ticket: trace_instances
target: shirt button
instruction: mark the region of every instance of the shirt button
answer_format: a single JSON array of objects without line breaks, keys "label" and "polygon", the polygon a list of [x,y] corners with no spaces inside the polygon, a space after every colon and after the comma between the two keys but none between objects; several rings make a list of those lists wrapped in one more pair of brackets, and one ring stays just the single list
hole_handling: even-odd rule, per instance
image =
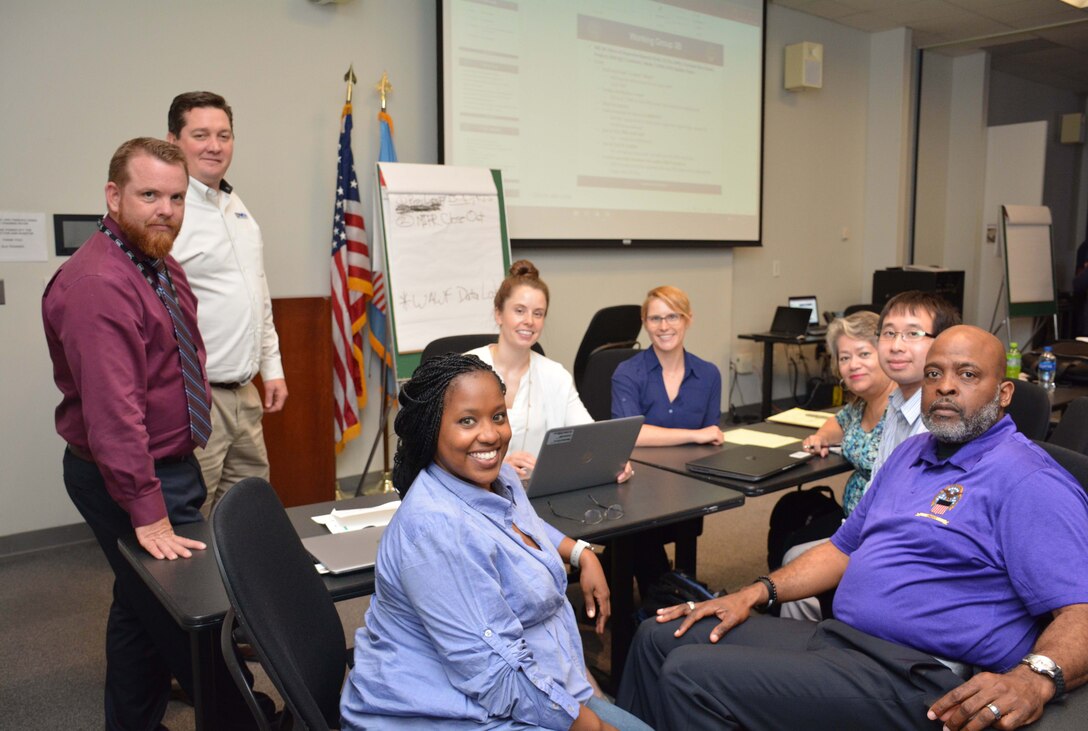
[{"label": "shirt button", "polygon": [[668,408],[668,413],[672,414],[673,413],[673,409],[671,407],[669,410]]},{"label": "shirt button", "polygon": [[490,638],[493,634],[492,630],[488,629],[483,632],[484,637]]},{"label": "shirt button", "polygon": [[557,710],[560,708],[558,704],[554,703],[552,703],[551,706],[552,710]]}]

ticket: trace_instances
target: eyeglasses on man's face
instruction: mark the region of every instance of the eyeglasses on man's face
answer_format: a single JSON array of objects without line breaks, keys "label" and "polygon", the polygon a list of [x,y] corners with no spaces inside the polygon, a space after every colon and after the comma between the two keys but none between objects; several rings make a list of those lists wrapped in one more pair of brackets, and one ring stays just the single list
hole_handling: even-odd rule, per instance
[{"label": "eyeglasses on man's face", "polygon": [[677,313],[670,313],[666,315],[651,315],[646,318],[647,323],[654,326],[659,326],[662,324],[675,325],[680,322],[683,316]]},{"label": "eyeglasses on man's face", "polygon": [[556,511],[550,500],[546,503],[554,516],[588,525],[595,525],[607,520],[617,520],[625,516],[622,506],[617,503],[606,506],[601,503],[591,494],[586,496],[596,507],[588,508],[581,519]]},{"label": "eyeglasses on man's face", "polygon": [[890,342],[900,338],[905,342],[916,342],[926,338],[932,338],[936,336],[923,330],[907,330],[901,332],[889,329],[886,329],[880,332],[879,336],[881,340]]}]

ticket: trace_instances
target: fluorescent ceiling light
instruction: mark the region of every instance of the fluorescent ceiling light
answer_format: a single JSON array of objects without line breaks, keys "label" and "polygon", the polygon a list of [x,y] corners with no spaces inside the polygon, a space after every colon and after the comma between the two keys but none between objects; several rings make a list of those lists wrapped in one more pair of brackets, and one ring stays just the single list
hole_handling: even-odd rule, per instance
[{"label": "fluorescent ceiling light", "polygon": [[1088,0],[1062,0],[1066,3],[1077,8],[1082,9],[1088,8]]}]

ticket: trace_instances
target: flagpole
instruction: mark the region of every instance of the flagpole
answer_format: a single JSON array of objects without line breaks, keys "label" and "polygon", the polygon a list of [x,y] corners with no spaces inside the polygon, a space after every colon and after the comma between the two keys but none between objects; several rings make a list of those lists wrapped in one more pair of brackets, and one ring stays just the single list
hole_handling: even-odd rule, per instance
[{"label": "flagpole", "polygon": [[[388,493],[395,491],[392,480],[388,414],[391,409],[393,400],[386,387],[387,380],[387,359],[382,357],[382,427],[383,449],[383,473],[381,485],[381,492]],[[379,92],[381,112],[386,112],[387,93],[392,92],[392,86],[389,81],[387,72],[383,71],[382,76],[375,88]]]},{"label": "flagpole", "polygon": [[347,82],[346,95],[345,103],[350,104],[352,100],[353,85],[358,82],[353,70],[353,64],[349,64],[349,68],[344,77],[344,81]]}]

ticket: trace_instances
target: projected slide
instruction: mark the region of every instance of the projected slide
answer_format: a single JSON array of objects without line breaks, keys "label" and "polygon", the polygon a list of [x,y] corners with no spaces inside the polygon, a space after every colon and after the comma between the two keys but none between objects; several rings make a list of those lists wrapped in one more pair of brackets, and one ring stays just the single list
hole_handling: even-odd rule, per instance
[{"label": "projected slide", "polygon": [[447,0],[443,8],[444,163],[501,168],[504,176],[511,235],[515,239],[614,239],[752,242],[759,238],[762,57],[762,3],[757,1],[671,0]]}]

